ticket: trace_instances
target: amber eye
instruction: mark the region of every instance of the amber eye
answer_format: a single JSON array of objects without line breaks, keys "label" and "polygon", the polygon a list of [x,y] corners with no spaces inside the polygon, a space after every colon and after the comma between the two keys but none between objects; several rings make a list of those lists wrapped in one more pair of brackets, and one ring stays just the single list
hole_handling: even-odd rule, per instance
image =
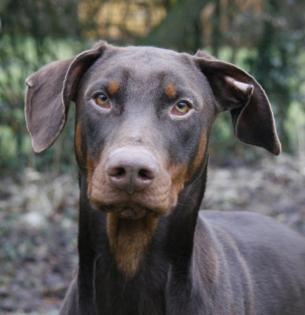
[{"label": "amber eye", "polygon": [[171,112],[172,115],[177,115],[181,116],[187,114],[192,108],[192,104],[189,102],[185,100],[180,100],[182,101],[179,101],[172,107]]},{"label": "amber eye", "polygon": [[111,109],[112,105],[109,98],[103,93],[99,93],[94,96],[93,99],[96,104],[97,105],[103,108],[107,109]]}]

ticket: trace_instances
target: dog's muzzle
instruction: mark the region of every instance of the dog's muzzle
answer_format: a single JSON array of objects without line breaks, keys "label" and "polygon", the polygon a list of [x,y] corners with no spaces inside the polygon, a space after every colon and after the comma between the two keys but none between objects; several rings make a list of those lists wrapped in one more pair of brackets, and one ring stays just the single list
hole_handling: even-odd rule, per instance
[{"label": "dog's muzzle", "polygon": [[115,150],[111,152],[106,162],[106,171],[110,185],[114,188],[125,192],[130,195],[134,194],[136,192],[142,191],[152,185],[154,180],[158,176],[159,168],[157,162],[153,155],[147,150],[143,148],[124,147]]},{"label": "dog's muzzle", "polygon": [[167,173],[162,168],[160,163],[151,151],[144,147],[136,146],[126,146],[109,150],[107,155],[103,161],[101,161],[94,173],[93,177],[91,193],[89,195],[91,203],[94,208],[109,212],[117,212],[121,218],[137,219],[149,214],[159,215],[164,213],[170,206],[169,196],[170,192],[170,179]]}]

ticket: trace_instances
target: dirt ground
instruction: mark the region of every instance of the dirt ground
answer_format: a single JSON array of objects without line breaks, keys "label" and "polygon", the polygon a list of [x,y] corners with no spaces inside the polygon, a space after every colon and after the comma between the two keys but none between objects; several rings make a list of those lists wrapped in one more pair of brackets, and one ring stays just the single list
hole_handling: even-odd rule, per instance
[{"label": "dirt ground", "polygon": [[[77,264],[76,247],[78,206],[78,190],[76,178],[70,175],[54,176],[38,173],[31,169],[26,169],[18,181],[7,178],[1,179],[0,188],[0,314],[57,314],[59,305]],[[264,159],[249,167],[244,166],[232,167],[210,167],[206,194],[203,204],[204,209],[236,210],[252,210],[270,215],[280,222],[287,224],[305,235],[305,163],[283,154],[281,157]]]}]

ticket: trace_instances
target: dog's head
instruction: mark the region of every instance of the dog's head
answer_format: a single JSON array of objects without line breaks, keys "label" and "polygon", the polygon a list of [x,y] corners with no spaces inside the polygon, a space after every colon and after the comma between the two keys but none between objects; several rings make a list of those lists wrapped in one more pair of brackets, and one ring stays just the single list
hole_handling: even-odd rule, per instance
[{"label": "dog's head", "polygon": [[35,152],[40,152],[48,148],[56,139],[62,130],[66,121],[70,101],[76,102],[75,152],[80,169],[85,172],[87,179],[87,196],[93,208],[117,214],[119,218],[140,219],[149,214],[156,217],[168,213],[175,207],[179,193],[196,175],[204,162],[212,123],[219,112],[227,110],[231,112],[236,136],[244,142],[260,146],[275,154],[280,153],[280,144],[276,133],[273,115],[269,102],[262,88],[253,77],[235,66],[216,59],[202,52],[192,55],[151,47],[114,47],[103,42],[69,60],[55,62],[45,66],[27,79],[26,120]]},{"label": "dog's head", "polygon": [[76,156],[80,167],[87,169],[88,197],[94,207],[109,211],[118,211],[124,216],[140,216],[151,210],[157,214],[165,213],[175,206],[178,194],[200,168],[205,155],[211,126],[217,113],[226,110],[231,112],[236,136],[242,141],[263,147],[275,154],[280,153],[280,144],[276,133],[273,116],[269,102],[262,88],[250,75],[231,64],[220,61],[200,52],[193,56],[168,50],[151,47],[133,47],[119,48],[101,43],[94,48],[80,54],[73,59],[51,63],[27,78],[26,115],[27,126],[32,138],[34,151],[40,152],[46,149],[54,142],[62,130],[66,120],[70,100],[75,101],[77,106],[75,141]]}]

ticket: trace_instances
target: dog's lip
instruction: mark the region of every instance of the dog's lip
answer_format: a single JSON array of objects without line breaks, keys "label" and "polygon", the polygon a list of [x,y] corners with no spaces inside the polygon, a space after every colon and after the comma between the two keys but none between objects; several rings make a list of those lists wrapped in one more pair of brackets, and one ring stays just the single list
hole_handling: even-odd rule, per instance
[{"label": "dog's lip", "polygon": [[151,212],[147,209],[138,207],[128,207],[119,211],[118,214],[121,219],[131,219],[135,220],[140,219],[146,216],[147,214]]},{"label": "dog's lip", "polygon": [[118,214],[119,217],[123,219],[139,219],[144,217],[149,214],[153,214],[157,216],[159,215],[160,211],[157,209],[153,209],[149,208],[144,205],[137,203],[123,203],[125,204],[120,203],[104,204],[100,203],[98,204],[94,203],[93,206],[95,209],[108,213],[114,213]]}]

